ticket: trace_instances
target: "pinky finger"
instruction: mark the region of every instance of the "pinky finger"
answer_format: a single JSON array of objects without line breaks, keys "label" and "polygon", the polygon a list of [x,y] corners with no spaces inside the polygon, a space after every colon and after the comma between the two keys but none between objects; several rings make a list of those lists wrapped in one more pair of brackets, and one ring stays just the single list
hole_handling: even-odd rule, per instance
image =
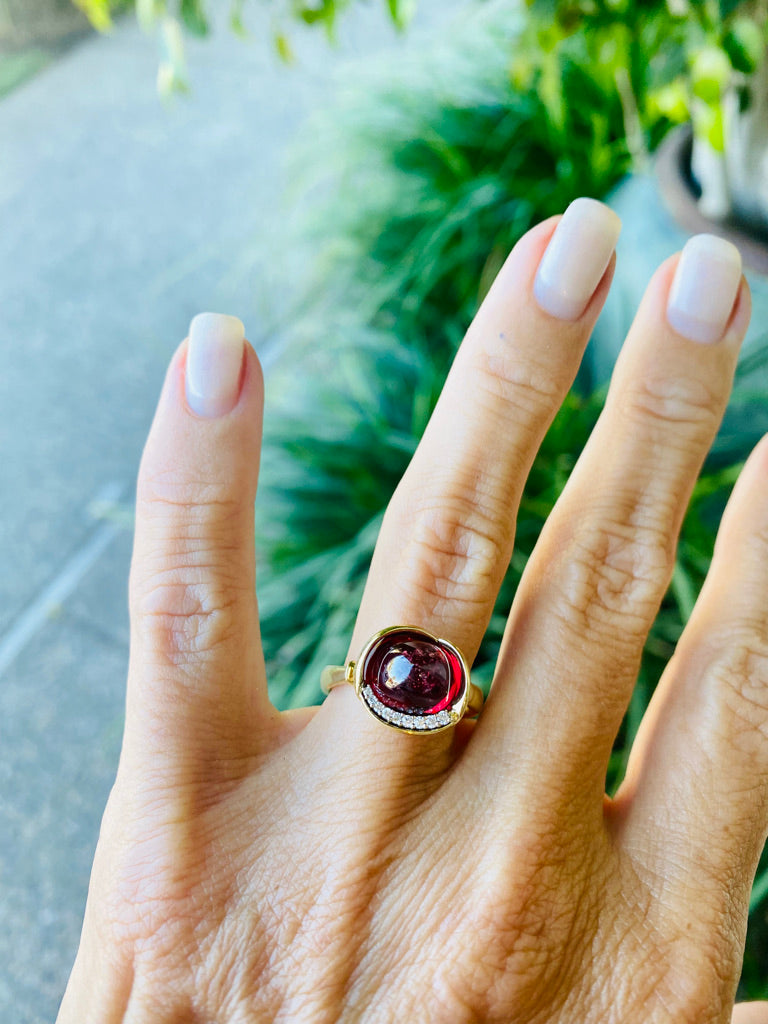
[{"label": "pinky finger", "polygon": [[[768,436],[750,456],[731,497],[718,534],[711,568],[694,610],[656,692],[636,738],[625,779],[613,805],[628,852],[653,873],[674,880],[677,898],[684,907],[695,893],[721,915],[744,927],[750,887],[768,827],[768,503]],[[653,844],[648,840],[651,835],[663,838]]]}]

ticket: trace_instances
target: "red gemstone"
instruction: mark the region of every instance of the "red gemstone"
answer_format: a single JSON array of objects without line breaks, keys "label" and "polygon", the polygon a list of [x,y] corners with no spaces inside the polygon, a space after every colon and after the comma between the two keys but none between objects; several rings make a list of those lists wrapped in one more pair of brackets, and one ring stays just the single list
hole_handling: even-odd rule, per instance
[{"label": "red gemstone", "polygon": [[464,675],[461,661],[452,649],[435,641],[418,630],[404,629],[391,632],[380,639],[367,654],[362,669],[362,680],[384,706],[406,714],[419,715],[435,714],[452,705],[458,697],[464,684]]}]

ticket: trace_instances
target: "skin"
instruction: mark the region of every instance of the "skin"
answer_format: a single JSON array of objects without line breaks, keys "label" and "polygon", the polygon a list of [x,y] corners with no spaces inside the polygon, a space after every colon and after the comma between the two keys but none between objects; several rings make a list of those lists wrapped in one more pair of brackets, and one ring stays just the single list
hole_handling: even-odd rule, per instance
[{"label": "skin", "polygon": [[[58,1018],[59,1024],[335,1024],[409,1021],[430,1024],[727,1024],[768,1024],[768,1003],[732,1008],[743,950],[750,888],[768,825],[768,442],[761,442],[746,465],[724,517],[709,577],[636,741],[626,780],[613,801],[603,795],[608,756],[635,682],[643,643],[671,575],[676,539],[692,487],[721,420],[751,306],[743,278],[723,340],[709,346],[687,340],[667,325],[664,308],[679,254],[663,263],[651,280],[620,357],[606,409],[540,539],[515,599],[491,694],[480,718],[444,735],[411,737],[377,724],[346,685],[335,689],[321,707],[280,714],[269,704],[255,598],[254,517],[264,388],[257,357],[247,344],[240,395],[233,411],[214,420],[194,416],[184,399],[185,341],[171,362],[139,472],[135,548],[130,580],[131,648],[124,747],[98,842],[79,952]],[[510,555],[520,493],[538,446],[574,376],[613,277],[614,257],[583,316],[567,323],[544,313],[531,294],[536,267],[559,218],[528,231],[513,250],[466,336],[425,436],[387,511],[348,655],[354,658],[369,635],[394,623],[417,623],[475,657]]]}]

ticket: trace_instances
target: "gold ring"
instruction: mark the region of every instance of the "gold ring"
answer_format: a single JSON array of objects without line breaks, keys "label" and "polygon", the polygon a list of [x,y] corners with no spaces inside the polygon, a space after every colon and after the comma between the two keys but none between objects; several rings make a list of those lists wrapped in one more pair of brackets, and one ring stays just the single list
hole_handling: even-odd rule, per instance
[{"label": "gold ring", "polygon": [[392,728],[411,734],[442,731],[455,725],[465,714],[472,718],[481,711],[484,696],[479,687],[471,683],[469,670],[462,654],[454,645],[418,627],[399,625],[377,632],[366,644],[357,660],[348,662],[346,666],[326,666],[321,675],[321,688],[326,695],[336,686],[348,683],[354,686],[356,694],[370,713],[379,721]]}]

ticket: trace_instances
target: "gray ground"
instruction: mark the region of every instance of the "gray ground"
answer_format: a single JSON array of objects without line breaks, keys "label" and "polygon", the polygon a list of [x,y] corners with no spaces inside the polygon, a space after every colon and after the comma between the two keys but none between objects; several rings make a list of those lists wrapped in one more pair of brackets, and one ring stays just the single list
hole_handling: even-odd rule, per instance
[{"label": "gray ground", "polygon": [[166,108],[155,95],[156,50],[129,18],[109,37],[89,37],[0,101],[0,492],[3,502],[0,530],[0,1021],[27,1024],[53,1021],[74,955],[100,816],[115,770],[120,739],[128,636],[126,598],[133,479],[167,361],[197,311],[210,309],[239,315],[268,362],[278,343],[278,323],[289,313],[293,277],[301,271],[280,250],[281,157],[307,111],[328,97],[332,70],[346,55],[418,46],[420,35],[456,2],[423,0],[419,25],[399,41],[375,5],[346,20],[340,52],[330,52],[321,33],[298,33],[299,66],[285,67],[274,57],[256,4],[247,5],[257,38],[248,46],[220,30],[212,40],[189,48],[193,97]]}]

